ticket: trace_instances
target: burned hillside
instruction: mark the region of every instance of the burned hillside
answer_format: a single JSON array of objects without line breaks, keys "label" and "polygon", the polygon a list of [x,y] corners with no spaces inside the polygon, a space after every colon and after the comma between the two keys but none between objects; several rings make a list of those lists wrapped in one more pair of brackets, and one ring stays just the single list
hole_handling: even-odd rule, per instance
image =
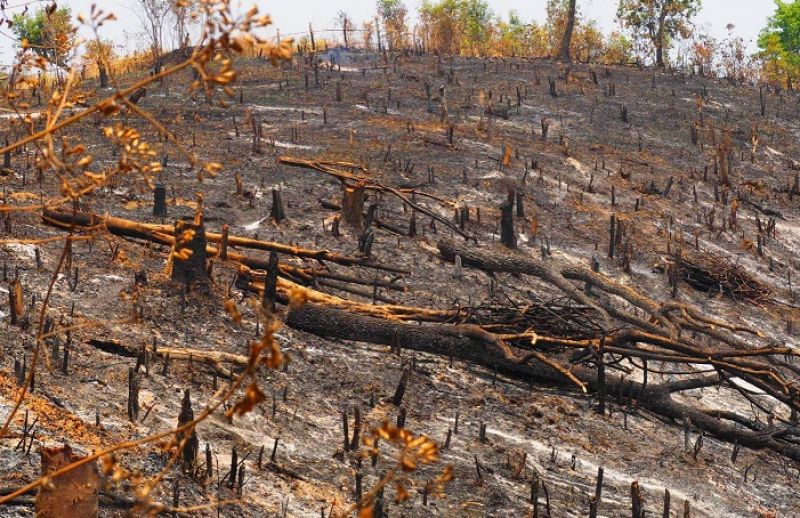
[{"label": "burned hillside", "polygon": [[[239,56],[227,106],[188,89],[194,75],[185,69],[148,84],[137,100],[116,100],[123,108],[82,118],[62,131],[59,157],[80,142],[98,167],[131,159],[131,147],[147,141],[162,167],[149,178],[118,174],[90,194],[59,204],[67,180],[37,173],[35,145],[8,146],[4,164],[3,325],[2,416],[10,416],[23,386],[29,387],[2,440],[3,490],[9,496],[40,478],[39,448],[68,444],[80,456],[160,434],[164,436],[99,458],[99,514],[111,517],[157,505],[186,516],[327,516],[377,504],[374,516],[630,516],[630,511],[669,516],[791,516],[800,504],[796,492],[800,470],[796,279],[798,268],[798,95],[792,92],[644,68],[561,63],[518,58],[477,59],[337,50],[303,55],[274,67],[263,55]],[[47,496],[47,488],[15,493],[4,509],[25,517]],[[28,124],[11,115],[3,121],[13,143],[44,118],[33,96]],[[437,456],[404,458],[417,435],[436,442]],[[224,168],[205,172],[188,158],[192,154]],[[110,92],[84,86],[88,104]],[[144,498],[136,489],[155,476],[158,482]],[[123,133],[144,120],[135,139]],[[108,131],[121,145],[108,145]]]}]

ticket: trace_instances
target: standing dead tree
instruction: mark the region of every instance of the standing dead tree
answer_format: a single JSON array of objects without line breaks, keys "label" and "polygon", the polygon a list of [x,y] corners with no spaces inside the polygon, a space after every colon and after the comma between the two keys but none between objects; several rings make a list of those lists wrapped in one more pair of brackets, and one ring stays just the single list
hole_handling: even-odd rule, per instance
[{"label": "standing dead tree", "polygon": [[173,2],[169,0],[137,0],[138,8],[133,11],[140,19],[141,24],[148,36],[156,73],[160,72],[157,65],[163,50],[164,40],[163,34],[164,28],[171,11]]},{"label": "standing dead tree", "polygon": [[341,29],[345,48],[349,48],[350,44],[353,40],[353,36],[356,30],[351,18],[347,14],[345,11],[339,11],[336,17],[336,21],[338,25]]}]

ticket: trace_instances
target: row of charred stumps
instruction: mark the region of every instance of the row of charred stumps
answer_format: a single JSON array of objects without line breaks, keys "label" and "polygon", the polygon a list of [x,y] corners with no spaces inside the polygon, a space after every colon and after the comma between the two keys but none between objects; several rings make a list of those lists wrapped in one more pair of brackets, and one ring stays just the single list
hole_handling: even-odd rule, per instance
[{"label": "row of charred stumps", "polygon": [[[724,294],[742,300],[757,302],[765,299],[770,293],[767,288],[737,266],[700,252],[698,233],[695,233],[694,253],[677,244],[671,252],[672,238],[667,244],[671,262],[667,267],[673,297],[677,295],[679,282],[683,281],[698,291]],[[341,206],[321,199],[323,208],[342,212],[331,223],[331,232],[338,237],[340,218],[353,228],[364,229],[359,238],[359,252],[369,254],[374,237],[371,229],[372,225],[398,235],[416,236],[418,230],[417,217],[418,211],[414,206],[406,229],[380,218],[379,202],[372,202],[365,212],[365,192],[375,190],[382,192],[381,186],[359,178],[360,182],[348,185],[345,180],[356,178],[333,170],[324,164],[281,156],[279,162],[287,165],[314,169],[334,176],[343,181]],[[614,212],[609,219],[608,259],[620,259],[623,270],[629,274],[634,253],[635,224]],[[524,191],[509,189],[507,198],[499,207],[499,241],[509,249],[517,249],[517,232],[514,219],[526,218]],[[776,232],[776,217],[783,217],[743,197],[741,202],[771,217],[765,222],[756,216],[758,228],[756,251],[763,257],[767,240]],[[453,208],[454,216],[451,222],[443,222],[463,237],[471,239],[467,226],[472,216],[481,224],[481,209],[461,205]],[[549,239],[543,234],[540,241],[542,258],[551,255]],[[715,201],[728,205],[728,190],[719,191],[715,186]],[[672,183],[671,178],[664,190],[656,189],[653,193],[668,197]],[[504,158],[498,159],[501,167],[512,152],[511,146],[504,146]],[[537,237],[537,219],[533,218],[530,232],[533,239]],[[610,202],[613,209],[617,207],[613,185]],[[731,229],[736,230],[735,207],[731,216]],[[429,227],[435,234],[437,219],[431,218]],[[713,213],[709,217],[709,229],[714,232]],[[637,199],[635,210],[639,211],[641,199]],[[535,170],[539,167],[534,160],[530,167]],[[434,182],[433,173],[429,171],[429,182]],[[411,191],[411,200],[418,193]],[[587,191],[592,192],[591,181]],[[526,161],[526,176],[529,167]],[[543,122],[543,133],[547,129]],[[772,257],[769,268],[773,268]],[[723,224],[729,220],[723,217]],[[386,152],[391,153],[391,145]]]},{"label": "row of charred stumps", "polygon": [[[353,488],[354,502],[361,501],[363,494],[364,473],[361,457],[357,455],[360,445],[360,435],[365,425],[362,419],[360,406],[352,406],[352,435],[348,410],[343,410],[341,416],[343,447],[334,455],[342,460],[351,451],[357,465]],[[200,463],[198,440],[194,433],[182,442],[182,458],[188,473],[200,480],[211,479],[213,472],[210,444],[205,447],[205,464]],[[534,469],[530,478],[530,503],[534,517],[548,517],[553,516],[549,489],[545,479]],[[224,485],[242,495],[244,484],[245,462],[255,450],[248,451],[243,455],[233,446],[230,457],[230,467],[225,474],[218,477],[217,485]],[[413,372],[417,369],[412,358],[411,364],[403,369],[396,389],[392,397],[385,400],[398,408],[396,423],[397,427],[405,427],[407,414],[403,399]],[[269,461],[264,461],[265,447],[261,446],[254,462],[256,470],[266,469],[299,480],[308,480],[289,466],[277,463],[277,455],[280,438],[275,438]],[[602,504],[603,476],[604,470],[601,466],[598,470],[594,496],[590,495],[588,501],[589,518],[595,518]],[[635,517],[645,517],[647,510],[638,482],[631,482],[631,509]],[[691,424],[687,419],[684,430],[685,449],[696,459],[703,445],[703,434],[699,435],[692,446],[690,443]],[[521,480],[526,472],[527,453],[516,461],[508,457],[506,467],[513,472],[512,479]],[[455,436],[459,435],[460,416],[457,412],[444,440],[442,450],[446,451],[450,449]],[[485,474],[495,472],[479,460],[478,455],[474,454],[476,485],[483,485]],[[186,390],[178,422],[179,426],[188,422],[193,418],[188,392]],[[625,429],[627,429],[627,416],[633,401],[632,394],[625,396],[620,392],[618,402],[625,415]],[[382,491],[375,502],[375,516],[384,516],[388,511],[388,504]],[[479,421],[477,441],[481,444],[488,444],[487,422]],[[671,516],[671,492],[665,488],[663,496],[663,517]],[[422,505],[427,506],[431,488],[427,483],[419,490]],[[550,461],[554,469],[558,464],[558,450],[554,445],[550,455]],[[685,499],[682,517],[691,517],[691,504]],[[376,404],[375,393],[371,392],[368,406],[373,409]],[[571,470],[575,471],[578,460],[574,452],[571,459]],[[731,462],[735,463],[739,450],[738,444],[733,451]],[[400,354],[400,346],[390,346],[390,353]],[[276,413],[276,398],[273,392],[273,420]],[[376,467],[378,457],[372,457],[372,468]],[[284,389],[282,400],[287,403],[287,390]],[[626,412],[624,397],[630,397]],[[745,478],[751,469],[752,465],[745,472]],[[497,379],[495,370],[492,383]],[[322,516],[326,513],[323,507]]]},{"label": "row of charred stumps", "polygon": [[[352,434],[348,410],[343,410],[341,416],[343,447],[334,455],[341,460],[351,452],[357,468],[353,488],[354,502],[362,501],[364,482],[364,468],[359,451],[361,433],[366,423],[362,421],[361,408],[356,405],[352,407]],[[527,453],[519,459],[507,458],[505,468],[510,471],[514,480],[529,479],[531,512],[534,517],[554,517],[550,490],[544,477],[533,468],[531,476],[527,478]],[[213,480],[214,468],[211,446],[206,443],[203,463],[196,433],[192,430],[191,435],[179,435],[178,440],[185,473],[200,482]],[[224,486],[242,496],[245,484],[245,463],[256,450],[250,450],[243,454],[234,446],[231,451],[229,469],[223,473],[217,468],[217,493]],[[309,481],[295,469],[277,460],[280,437],[275,437],[269,461],[265,461],[265,447],[261,446],[250,468],[260,472],[264,469],[297,480]],[[398,408],[396,422],[397,427],[406,427],[407,412],[403,399],[409,383],[417,369],[413,359],[402,371],[398,384],[392,396],[385,401]],[[594,494],[589,496],[587,504],[589,518],[596,518],[602,507],[602,498],[604,469],[599,467]],[[637,480],[631,483],[630,497],[632,516],[644,517],[648,511]],[[703,445],[703,433],[699,435],[693,445],[690,444],[691,423],[686,419],[684,430],[685,449],[696,459]],[[194,418],[188,390],[185,390],[177,427],[183,426]],[[454,419],[443,442],[442,451],[451,449],[455,436],[460,435],[460,413],[456,412]],[[496,472],[482,463],[477,454],[473,454],[475,465],[475,484],[483,486],[485,474]],[[627,430],[627,418],[634,400],[632,392],[625,396],[621,390],[617,401],[625,416],[624,426]],[[390,508],[382,490],[376,498],[374,516],[386,516]],[[479,421],[477,442],[488,445],[487,422]],[[665,488],[663,495],[663,517],[671,516],[671,493]],[[419,490],[422,505],[427,506],[432,487],[426,483]],[[553,445],[549,461],[554,469],[558,466],[559,450]],[[690,501],[684,500],[682,517],[688,518],[692,515]],[[147,364],[140,354],[136,368],[131,370],[131,378],[135,377],[141,364]],[[400,343],[390,346],[390,353],[400,355]],[[368,406],[373,409],[376,405],[375,393],[371,392]],[[176,480],[173,495],[175,508],[179,505]],[[272,418],[276,418],[277,398],[274,392]],[[575,471],[578,460],[573,452],[570,469]],[[731,460],[734,464],[739,451],[738,445],[734,449]],[[283,403],[287,403],[288,391],[285,387],[282,397]],[[378,457],[371,457],[372,468],[376,468]],[[492,385],[498,380],[496,369],[492,379]],[[600,405],[606,405],[605,399],[601,398]],[[321,517],[327,515],[323,507]],[[744,472],[746,477],[752,465]],[[626,396],[628,409],[624,409]]]}]

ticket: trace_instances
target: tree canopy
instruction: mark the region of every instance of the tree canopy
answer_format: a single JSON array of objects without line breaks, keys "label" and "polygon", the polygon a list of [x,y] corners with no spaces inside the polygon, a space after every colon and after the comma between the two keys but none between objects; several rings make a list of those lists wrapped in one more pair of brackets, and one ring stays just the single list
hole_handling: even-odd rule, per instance
[{"label": "tree canopy", "polygon": [[664,67],[664,50],[669,49],[669,40],[677,36],[688,37],[691,31],[691,20],[697,13],[701,6],[701,0],[620,0],[617,15],[620,20],[637,36],[648,38],[655,48],[657,66]]},{"label": "tree canopy", "polygon": [[72,21],[72,15],[69,7],[61,7],[56,9],[44,8],[39,9],[32,13],[17,14],[12,19],[12,29],[15,35],[36,53],[51,62],[60,66],[65,66],[69,59],[69,55],[74,43],[76,28]]},{"label": "tree canopy", "polygon": [[759,36],[758,43],[760,50],[759,56],[764,62],[766,75],[771,80],[787,79],[792,82],[800,70],[800,0],[795,0],[791,2],[776,0],[776,10]]},{"label": "tree canopy", "polygon": [[408,13],[407,9],[401,0],[377,0],[377,10],[379,15],[383,21],[386,34],[390,49],[403,47],[406,40],[408,30],[406,18]]},{"label": "tree canopy", "polygon": [[486,1],[482,0],[441,0],[434,2],[424,0],[420,8],[420,17],[431,32],[434,47],[441,52],[448,53],[464,53],[475,54],[481,52],[485,52],[493,15]]}]

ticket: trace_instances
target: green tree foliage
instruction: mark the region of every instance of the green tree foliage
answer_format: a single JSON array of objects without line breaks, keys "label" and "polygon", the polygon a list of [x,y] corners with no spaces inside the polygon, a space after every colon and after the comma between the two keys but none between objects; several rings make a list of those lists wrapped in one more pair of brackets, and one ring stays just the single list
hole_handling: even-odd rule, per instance
[{"label": "green tree foliage", "polygon": [[462,10],[461,20],[472,51],[473,53],[477,51],[485,54],[489,38],[489,32],[492,16],[492,12],[489,7],[487,2],[482,0],[464,0],[460,2]]},{"label": "green tree foliage", "polygon": [[[570,0],[548,0],[547,22],[543,25],[533,21],[526,23],[513,9],[505,18],[493,14],[485,1],[477,0],[424,0],[419,9],[419,33],[426,48],[448,55],[520,56],[533,57],[554,56],[558,54],[570,13]],[[578,8],[575,17],[574,35],[570,38],[570,57],[583,62],[626,63],[630,61],[633,47],[631,41],[619,33],[612,33],[607,39],[592,21],[584,21]]]},{"label": "green tree foliage", "polygon": [[378,14],[382,20],[390,50],[403,48],[405,46],[408,34],[407,21],[407,9],[401,0],[377,0],[377,8]]},{"label": "green tree foliage", "polygon": [[776,10],[759,36],[758,43],[760,50],[758,57],[762,60],[765,78],[771,81],[787,81],[790,87],[800,71],[800,0],[795,0],[791,2],[776,0]]},{"label": "green tree foliage", "polygon": [[701,0],[619,0],[617,17],[638,37],[645,37],[652,43],[656,53],[656,65],[662,68],[665,64],[664,58],[665,50],[669,49],[670,41],[677,36],[688,37],[691,32],[691,21],[701,7]]},{"label": "green tree foliage", "polygon": [[601,61],[612,64],[626,64],[631,61],[633,53],[633,42],[623,34],[619,32],[613,32],[605,38]]},{"label": "green tree foliage", "polygon": [[494,32],[496,40],[493,46],[494,53],[501,56],[543,56],[548,54],[548,44],[547,35],[544,27],[534,22],[525,24],[516,11],[511,10],[507,21],[501,18],[497,19]]},{"label": "green tree foliage", "polygon": [[444,54],[464,54],[477,55],[486,53],[494,28],[492,22],[493,14],[485,0],[440,0],[436,2],[424,0],[419,10],[422,24],[427,36],[429,46]]},{"label": "green tree foliage", "polygon": [[25,42],[35,52],[52,63],[62,66],[66,65],[70,57],[74,44],[76,28],[72,21],[72,15],[69,7],[62,7],[57,9],[47,8],[39,9],[33,13],[17,14],[12,19],[12,29],[17,38]]}]

